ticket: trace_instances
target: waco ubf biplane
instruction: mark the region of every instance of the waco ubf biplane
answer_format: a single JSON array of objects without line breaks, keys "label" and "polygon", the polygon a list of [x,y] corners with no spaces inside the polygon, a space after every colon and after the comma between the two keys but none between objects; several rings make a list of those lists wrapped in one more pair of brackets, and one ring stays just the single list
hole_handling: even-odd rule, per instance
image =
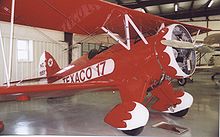
[{"label": "waco ubf biplane", "polygon": [[[60,92],[70,95],[75,92],[92,91],[118,90],[121,98],[121,103],[115,106],[106,116],[104,121],[110,125],[130,135],[138,135],[147,123],[149,118],[149,112],[147,106],[151,103],[150,109],[181,117],[185,115],[193,102],[193,97],[188,93],[180,89],[174,90],[171,84],[171,79],[179,79],[188,77],[193,74],[196,65],[195,56],[195,51],[191,49],[174,48],[170,46],[163,45],[160,40],[176,40],[180,41],[193,42],[191,35],[196,35],[199,29],[201,33],[208,32],[209,29],[194,26],[163,18],[153,15],[133,10],[103,1],[97,0],[82,0],[78,1],[68,0],[37,0],[33,1],[27,0],[20,0],[15,3],[15,11],[14,20],[16,24],[26,25],[30,26],[50,29],[92,36],[105,33],[112,37],[118,44],[112,45],[111,47],[100,50],[93,50],[87,55],[83,56],[76,61],[64,68],[60,69],[53,57],[47,51],[41,56],[40,61],[39,72],[42,78],[46,78],[47,84],[36,85],[10,86],[4,86],[0,87],[0,93],[1,99],[18,100],[24,100],[32,97],[45,96],[58,96]],[[11,2],[8,0],[0,0],[0,21],[10,21],[11,8]],[[158,99],[152,103],[152,98]]]}]

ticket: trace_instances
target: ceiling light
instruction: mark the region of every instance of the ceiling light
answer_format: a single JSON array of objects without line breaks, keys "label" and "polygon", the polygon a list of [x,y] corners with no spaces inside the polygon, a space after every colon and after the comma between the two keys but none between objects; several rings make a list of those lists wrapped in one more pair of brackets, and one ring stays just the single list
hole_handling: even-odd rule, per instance
[{"label": "ceiling light", "polygon": [[178,4],[175,4],[175,12],[179,11],[178,10]]},{"label": "ceiling light", "polygon": [[214,1],[212,0],[211,0],[209,4],[208,3],[208,7],[209,9],[212,5]]}]

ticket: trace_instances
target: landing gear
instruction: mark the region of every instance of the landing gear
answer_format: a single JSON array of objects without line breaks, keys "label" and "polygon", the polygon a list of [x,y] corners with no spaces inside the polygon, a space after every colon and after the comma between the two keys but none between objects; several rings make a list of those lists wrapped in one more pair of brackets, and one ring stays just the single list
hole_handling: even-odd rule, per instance
[{"label": "landing gear", "polygon": [[181,97],[178,98],[182,101],[180,102],[182,103],[175,105],[175,107],[170,108],[169,107],[167,111],[162,111],[169,114],[173,116],[180,117],[181,117],[185,116],[188,112],[189,108],[191,107],[193,102],[193,98],[192,95],[188,94],[190,93],[184,92],[184,95]]},{"label": "landing gear", "polygon": [[[149,119],[149,112],[147,108],[142,104],[137,102],[131,101],[133,102],[122,102],[122,103],[115,106],[106,116],[104,120],[106,123],[114,127],[128,135],[135,136],[139,134],[143,131],[144,127],[147,123]],[[122,128],[117,128],[121,126],[123,126]],[[126,124],[124,127],[125,122]],[[130,119],[128,118],[129,116],[130,118]]]},{"label": "landing gear", "polygon": [[131,130],[121,130],[122,132],[128,135],[133,136],[139,135],[143,130],[144,128],[144,126]]},{"label": "landing gear", "polygon": [[187,78],[182,78],[184,79],[178,79],[178,83],[180,86],[184,86],[185,85],[187,80],[185,79]]},{"label": "landing gear", "polygon": [[188,112],[189,108],[185,109],[175,113],[170,113],[170,115],[177,117],[181,117],[185,116]]}]

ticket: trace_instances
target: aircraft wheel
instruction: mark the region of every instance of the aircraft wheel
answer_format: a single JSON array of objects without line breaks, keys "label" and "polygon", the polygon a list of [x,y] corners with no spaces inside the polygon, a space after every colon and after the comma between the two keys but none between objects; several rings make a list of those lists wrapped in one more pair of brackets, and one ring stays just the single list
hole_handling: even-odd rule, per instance
[{"label": "aircraft wheel", "polygon": [[128,135],[133,136],[139,135],[143,130],[144,128],[144,126],[131,130],[121,130],[122,132]]},{"label": "aircraft wheel", "polygon": [[188,112],[189,108],[185,109],[175,113],[170,113],[170,115],[177,117],[181,117],[185,116]]},{"label": "aircraft wheel", "polygon": [[90,50],[88,54],[88,58],[91,59],[98,54],[98,50],[97,49],[94,49]]},{"label": "aircraft wheel", "polygon": [[186,79],[184,78],[182,79],[178,79],[178,83],[180,86],[184,86],[186,83]]},{"label": "aircraft wheel", "polygon": [[212,75],[211,78],[213,81],[215,79],[215,75]]}]

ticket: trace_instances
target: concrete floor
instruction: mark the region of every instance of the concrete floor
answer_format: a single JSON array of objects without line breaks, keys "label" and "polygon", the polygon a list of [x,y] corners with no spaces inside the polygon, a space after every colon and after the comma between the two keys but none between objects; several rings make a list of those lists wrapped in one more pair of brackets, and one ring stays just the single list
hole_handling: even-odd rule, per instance
[{"label": "concrete floor", "polygon": [[[5,125],[5,129],[1,134],[8,135],[106,135],[118,135],[122,136],[126,135],[103,122],[106,113],[113,107],[120,102],[119,96],[117,93],[113,94],[112,92],[102,92],[100,93],[87,93],[70,97],[49,100],[43,99],[33,100],[29,102],[10,102],[0,103],[0,119],[4,121]],[[194,97],[194,103],[189,112],[184,118],[178,118],[165,114],[153,112],[150,113],[150,118],[148,123],[141,135],[153,137],[218,137],[219,127],[219,102],[220,90],[210,79],[210,73],[201,72],[194,75],[194,83],[189,83],[185,86],[185,90],[191,93]],[[162,121],[189,128],[189,131],[181,135],[178,135],[162,129],[152,128],[152,125]]]}]

